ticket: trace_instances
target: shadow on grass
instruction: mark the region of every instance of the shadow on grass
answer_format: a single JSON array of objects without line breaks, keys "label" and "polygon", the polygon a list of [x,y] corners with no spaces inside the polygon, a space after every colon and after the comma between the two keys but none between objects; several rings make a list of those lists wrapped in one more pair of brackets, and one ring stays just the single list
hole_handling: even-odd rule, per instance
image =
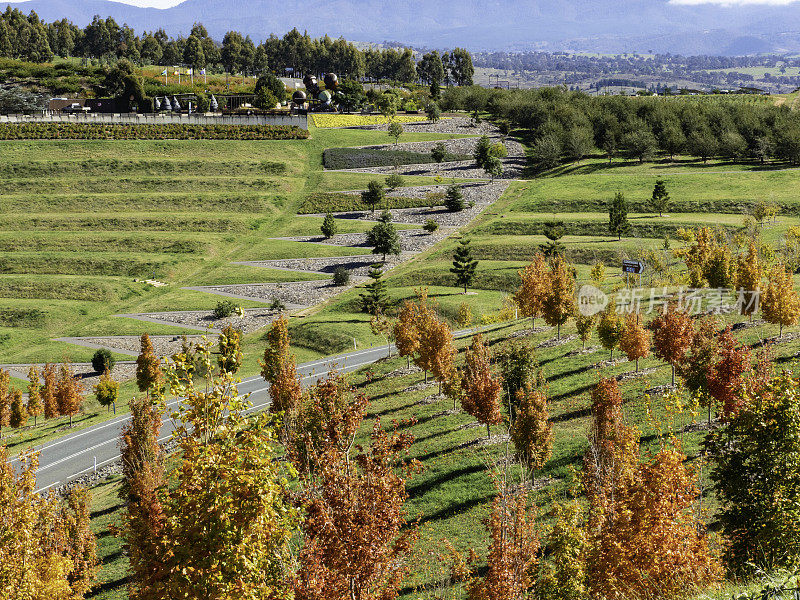
[{"label": "shadow on grass", "polygon": [[414,498],[423,495],[434,488],[453,480],[466,475],[470,475],[484,471],[486,467],[482,464],[477,464],[470,466],[449,471],[417,485],[407,486],[406,490],[410,498]]},{"label": "shadow on grass", "polygon": [[86,598],[92,598],[113,590],[121,589],[127,586],[129,582],[128,575],[121,578],[106,582],[94,588],[87,594]]}]

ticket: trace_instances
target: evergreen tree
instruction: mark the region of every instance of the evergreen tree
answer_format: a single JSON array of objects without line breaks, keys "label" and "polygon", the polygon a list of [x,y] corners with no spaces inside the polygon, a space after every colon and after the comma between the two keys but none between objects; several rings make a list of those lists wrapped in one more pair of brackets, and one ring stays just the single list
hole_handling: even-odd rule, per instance
[{"label": "evergreen tree", "polygon": [[463,194],[460,186],[456,184],[453,184],[448,186],[446,190],[445,205],[448,211],[453,212],[459,212],[465,208]]},{"label": "evergreen tree", "polygon": [[652,194],[652,199],[654,206],[659,212],[659,216],[663,216],[663,212],[668,208],[670,201],[670,197],[663,180],[657,180]]},{"label": "evergreen tree", "polygon": [[380,218],[379,222],[371,229],[367,233],[367,241],[369,245],[373,246],[372,254],[382,254],[385,263],[387,254],[395,255],[399,255],[401,251],[400,241],[399,236],[394,226],[391,222],[391,215],[388,211],[384,211]]},{"label": "evergreen tree", "polygon": [[465,295],[467,292],[467,288],[474,278],[478,262],[473,257],[471,252],[470,241],[468,238],[463,238],[456,249],[453,259],[453,266],[450,270],[456,277],[457,282],[459,286],[463,286]]},{"label": "evergreen tree", "polygon": [[321,231],[325,239],[329,239],[335,235],[337,231],[337,224],[334,217],[332,213],[328,212],[324,219],[321,227]]},{"label": "evergreen tree", "polygon": [[361,192],[361,200],[370,206],[372,213],[374,213],[376,206],[385,198],[385,193],[383,184],[376,180],[372,180],[368,183],[367,190]]},{"label": "evergreen tree", "polygon": [[617,235],[619,240],[621,240],[621,236],[630,230],[630,224],[627,217],[628,210],[626,201],[622,192],[617,192],[612,200],[609,204],[609,229],[610,233]]},{"label": "evergreen tree", "polygon": [[385,309],[388,304],[388,295],[386,289],[386,284],[382,279],[383,274],[382,265],[378,264],[373,264],[370,269],[368,275],[372,281],[365,286],[365,292],[360,294],[362,311],[369,314],[374,314]]}]

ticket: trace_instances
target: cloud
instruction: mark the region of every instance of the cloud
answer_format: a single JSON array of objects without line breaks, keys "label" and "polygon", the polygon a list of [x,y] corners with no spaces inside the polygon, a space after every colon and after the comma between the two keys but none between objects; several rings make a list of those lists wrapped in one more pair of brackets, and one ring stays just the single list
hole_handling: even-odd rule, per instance
[{"label": "cloud", "polygon": [[725,6],[762,5],[763,6],[782,6],[796,3],[800,0],[669,0],[668,4],[681,5],[690,5],[713,4]]}]

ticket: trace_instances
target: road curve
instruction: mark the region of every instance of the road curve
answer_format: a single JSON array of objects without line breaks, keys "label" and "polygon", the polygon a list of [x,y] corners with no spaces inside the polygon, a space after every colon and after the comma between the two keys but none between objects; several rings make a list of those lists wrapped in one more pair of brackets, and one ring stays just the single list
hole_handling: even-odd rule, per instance
[{"label": "road curve", "polygon": [[[103,467],[119,458],[119,441],[122,430],[131,418],[126,414],[44,444],[34,449],[39,452],[39,466],[37,472],[37,492],[43,492],[62,485],[77,477]],[[298,365],[298,373],[304,386],[312,384],[335,368],[341,372],[349,372],[374,362],[387,355],[387,346],[382,346],[347,353]],[[255,410],[267,408],[271,401],[268,391],[268,385],[259,375],[242,380],[238,387],[240,395],[250,394],[249,399]],[[169,438],[175,425],[168,415],[162,420],[161,441]],[[168,403],[168,408],[173,409],[178,405],[178,399]],[[12,466],[18,466],[19,462],[16,458],[10,461]]]}]

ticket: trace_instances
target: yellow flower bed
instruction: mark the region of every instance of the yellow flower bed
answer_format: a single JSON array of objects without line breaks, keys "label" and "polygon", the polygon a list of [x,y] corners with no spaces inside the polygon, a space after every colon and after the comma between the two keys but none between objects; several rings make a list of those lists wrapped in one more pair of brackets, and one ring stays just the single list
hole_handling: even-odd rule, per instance
[{"label": "yellow flower bed", "polygon": [[[386,117],[381,115],[360,115],[338,114],[314,114],[313,119],[314,125],[318,128],[354,127],[386,124],[390,120]],[[402,123],[408,123],[426,121],[427,117],[423,115],[396,115],[393,120]]]}]

